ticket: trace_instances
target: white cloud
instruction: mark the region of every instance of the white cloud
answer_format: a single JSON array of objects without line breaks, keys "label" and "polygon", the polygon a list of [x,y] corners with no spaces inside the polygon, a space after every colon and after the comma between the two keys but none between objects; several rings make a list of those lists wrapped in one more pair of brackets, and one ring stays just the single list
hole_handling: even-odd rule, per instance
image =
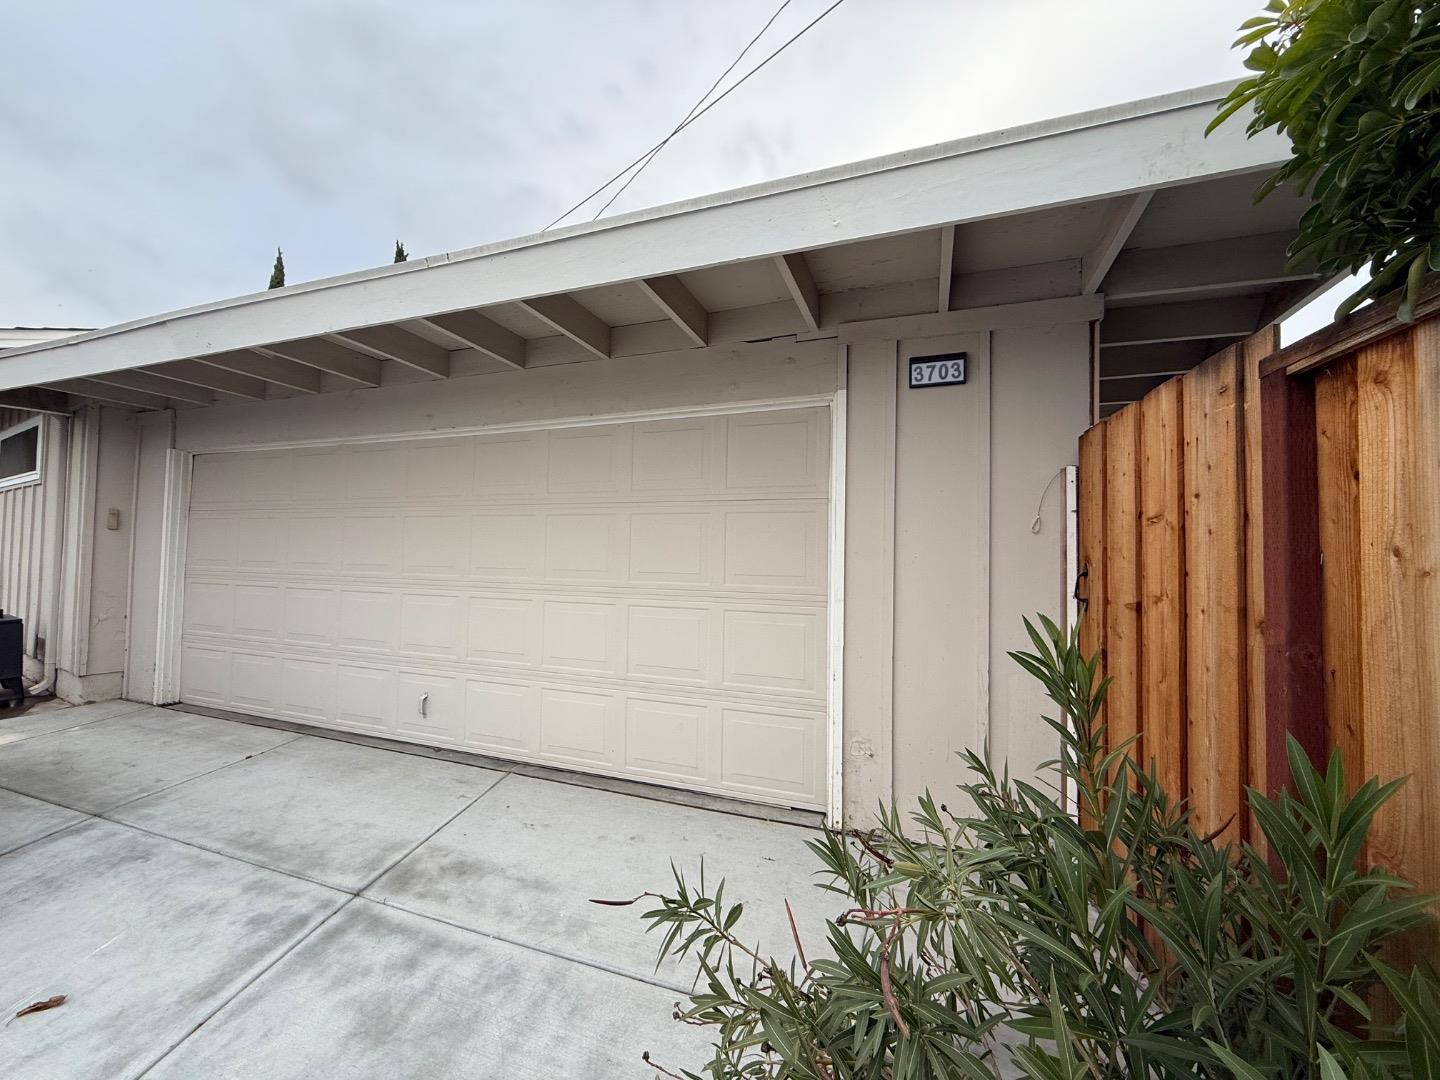
[{"label": "white cloud", "polygon": [[[239,8],[160,0],[138,7],[77,0],[69,5],[14,5],[5,15],[9,52],[0,79],[0,323],[101,324],[260,288],[279,243],[294,281],[385,263],[397,235],[416,256],[534,231],[662,136],[768,17],[776,1],[545,0],[532,3],[263,0]],[[1088,4],[1041,0],[849,0],[786,53],[672,143],[610,213],[1230,77],[1240,69],[1228,43],[1256,0],[1109,0]],[[795,0],[748,60],[757,61],[825,7],[829,0]]]}]

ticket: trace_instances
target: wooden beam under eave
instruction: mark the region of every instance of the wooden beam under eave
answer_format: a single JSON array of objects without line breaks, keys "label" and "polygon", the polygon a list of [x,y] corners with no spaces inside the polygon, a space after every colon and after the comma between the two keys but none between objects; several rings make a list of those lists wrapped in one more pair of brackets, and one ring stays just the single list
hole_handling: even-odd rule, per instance
[{"label": "wooden beam under eave", "polygon": [[938,284],[938,302],[937,311],[942,314],[950,311],[954,271],[954,254],[956,231],[956,226],[951,225],[940,229],[939,271]]},{"label": "wooden beam under eave", "polygon": [[479,312],[467,310],[435,315],[420,320],[453,338],[464,347],[472,348],[501,363],[515,369],[524,369],[526,361],[524,338]]},{"label": "wooden beam under eave", "polygon": [[172,380],[211,390],[254,400],[264,400],[266,396],[266,383],[261,379],[221,369],[193,360],[178,360],[149,366],[140,370],[163,376]]},{"label": "wooden beam under eave", "polygon": [[0,391],[0,407],[47,414],[64,416],[69,415],[75,410],[68,393],[37,387],[28,387]]},{"label": "wooden beam under eave", "polygon": [[43,388],[114,405],[157,411],[172,408],[172,402],[161,396],[114,386],[88,378],[77,378],[42,384]]},{"label": "wooden beam under eave", "polygon": [[638,280],[637,284],[661,310],[697,346],[703,347],[708,345],[709,329],[709,313],[676,275]]},{"label": "wooden beam under eave", "polygon": [[569,295],[560,294],[519,301],[520,306],[600,359],[609,359],[611,355],[611,328]]},{"label": "wooden beam under eave", "polygon": [[1084,255],[1082,263],[1082,294],[1088,295],[1097,292],[1153,198],[1153,192],[1148,190],[1116,200],[1107,217],[1103,231],[1093,247]]},{"label": "wooden beam under eave", "polygon": [[345,346],[323,338],[313,338],[269,344],[261,348],[263,352],[310,367],[364,387],[375,387],[381,384],[381,361],[372,356],[359,353]]},{"label": "wooden beam under eave", "polygon": [[350,344],[375,357],[392,360],[436,379],[448,379],[450,372],[450,358],[449,351],[412,333],[391,325],[378,325],[331,333],[330,338]]},{"label": "wooden beam under eave", "polygon": [[204,406],[213,405],[215,401],[214,393],[209,390],[162,376],[138,370],[126,370],[117,372],[104,373],[93,376],[93,381],[116,387],[154,394],[160,397]]},{"label": "wooden beam under eave", "polygon": [[819,331],[821,311],[818,289],[803,253],[797,253],[775,256],[774,262],[808,329],[813,332]]},{"label": "wooden beam under eave", "polygon": [[320,373],[313,368],[286,359],[246,350],[239,350],[208,355],[196,358],[199,362],[229,371],[252,376],[303,393],[319,393],[322,386]]},{"label": "wooden beam under eave", "polygon": [[1192,295],[1223,290],[1257,290],[1267,286],[1317,279],[1314,269],[1292,266],[1287,249],[1293,237],[1291,233],[1269,233],[1216,241],[1204,241],[1162,248],[1125,250],[1115,261],[1103,284],[1107,302],[1149,300],[1184,299]]}]

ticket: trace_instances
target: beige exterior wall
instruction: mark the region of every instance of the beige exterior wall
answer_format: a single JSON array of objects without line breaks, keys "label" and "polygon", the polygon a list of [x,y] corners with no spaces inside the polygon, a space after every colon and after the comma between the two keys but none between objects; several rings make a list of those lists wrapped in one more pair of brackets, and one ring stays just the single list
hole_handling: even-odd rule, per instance
[{"label": "beige exterior wall", "polygon": [[[161,594],[167,457],[172,447],[189,453],[645,413],[806,398],[846,391],[843,795],[845,812],[854,821],[869,815],[877,800],[909,800],[927,787],[947,796],[961,775],[955,752],[990,741],[993,759],[1007,758],[1023,773],[1055,752],[1033,689],[1015,675],[1004,651],[1022,643],[1020,616],[1040,609],[1058,618],[1063,614],[1063,482],[1050,483],[1038,535],[1030,530],[1036,506],[1056,472],[1070,462],[1089,413],[1089,323],[1016,329],[1013,314],[996,329],[977,329],[973,312],[896,321],[894,333],[875,323],[866,340],[771,341],[455,379],[140,416],[126,694],[139,700],[156,696],[156,650],[162,636]],[[902,386],[907,355],[957,349],[971,354],[970,379],[965,386],[911,391]],[[109,563],[95,574],[113,590],[119,567]]]},{"label": "beige exterior wall", "polygon": [[[50,642],[53,611],[46,583],[53,581],[61,504],[68,438],[67,422],[60,417],[42,416],[40,426],[41,480],[0,491],[0,605],[6,613],[20,616],[25,624],[24,647],[27,678],[40,679]],[[35,414],[13,409],[0,409],[0,431],[31,419]]]}]

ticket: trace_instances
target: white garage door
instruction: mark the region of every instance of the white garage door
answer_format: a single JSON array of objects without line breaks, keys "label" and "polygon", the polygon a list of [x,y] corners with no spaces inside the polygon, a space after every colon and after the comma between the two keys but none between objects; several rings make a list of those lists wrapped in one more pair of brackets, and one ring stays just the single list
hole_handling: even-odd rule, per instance
[{"label": "white garage door", "polygon": [[786,805],[823,808],[826,735],[828,410],[806,409],[328,448],[201,455],[195,461],[186,564],[182,681],[183,701]]}]

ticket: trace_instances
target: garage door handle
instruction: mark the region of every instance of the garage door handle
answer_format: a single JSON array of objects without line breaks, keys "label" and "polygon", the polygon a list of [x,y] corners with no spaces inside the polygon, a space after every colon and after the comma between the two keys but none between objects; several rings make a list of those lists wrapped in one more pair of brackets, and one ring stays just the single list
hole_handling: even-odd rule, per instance
[{"label": "garage door handle", "polygon": [[422,718],[427,717],[428,707],[428,700],[429,696],[428,693],[422,693],[419,700],[419,713]]}]

